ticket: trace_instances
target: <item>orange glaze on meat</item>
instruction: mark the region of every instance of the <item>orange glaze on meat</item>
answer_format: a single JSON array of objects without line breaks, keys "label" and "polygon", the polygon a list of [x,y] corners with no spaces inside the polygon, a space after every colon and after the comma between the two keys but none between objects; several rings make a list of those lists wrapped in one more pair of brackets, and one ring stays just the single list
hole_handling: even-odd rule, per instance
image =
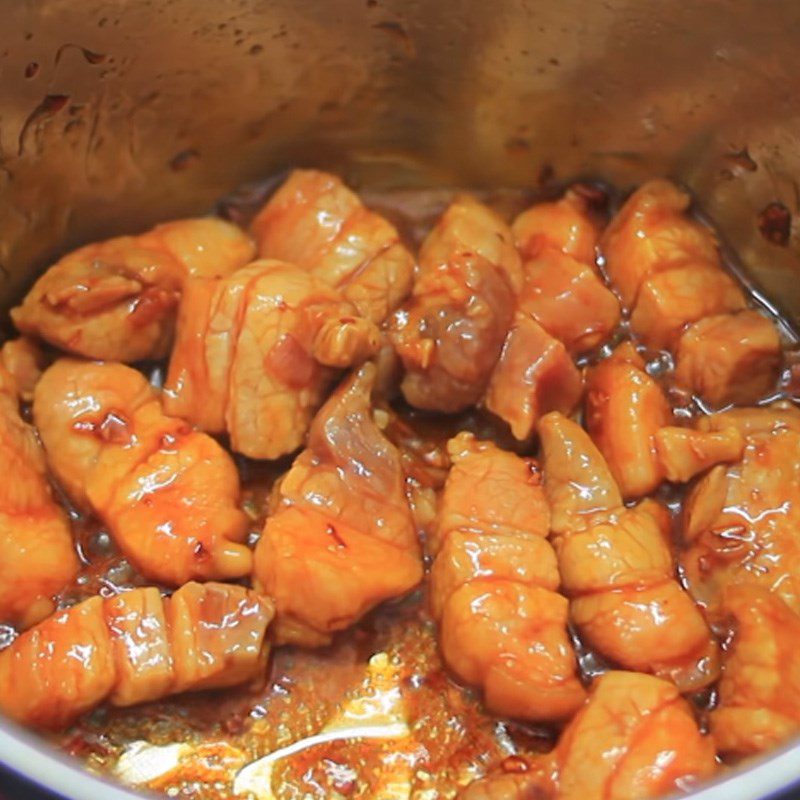
[{"label": "orange glaze on meat", "polygon": [[61,349],[84,357],[132,362],[144,359],[164,358],[169,350],[179,295],[186,279],[190,277],[220,277],[251,261],[254,251],[252,241],[236,227],[219,219],[206,218],[175,221],[161,225],[139,236],[126,236],[88,245],[64,256],[39,279],[21,304],[11,312],[13,322],[21,332],[39,337]]},{"label": "orange glaze on meat", "polygon": [[33,398],[33,391],[47,363],[47,359],[43,351],[34,340],[23,336],[5,342],[0,350],[0,365],[12,377],[16,387],[16,393],[23,402],[31,402]]},{"label": "orange glaze on meat", "polygon": [[310,271],[313,276],[328,286],[341,290],[344,298],[352,303],[361,315],[375,323],[380,323],[404,300],[411,290],[414,271],[414,258],[401,242],[397,230],[384,218],[366,208],[357,195],[345,186],[339,178],[331,174],[312,170],[294,170],[285,182],[258,213],[252,223],[251,230],[257,242],[260,257],[289,261]]},{"label": "orange glaze on meat", "polygon": [[620,320],[620,307],[617,298],[603,283],[591,264],[585,264],[552,248],[546,248],[524,264],[526,283],[519,305],[555,338],[562,342],[571,355],[583,353],[603,343],[616,328]]},{"label": "orange glaze on meat", "polygon": [[754,754],[774,747],[800,731],[800,617],[778,594],[758,585],[732,584],[723,589],[721,604],[723,611],[733,619],[733,637],[726,653],[723,673],[719,686],[719,702],[710,715],[711,731],[720,752],[728,755],[739,756]]},{"label": "orange glaze on meat", "polygon": [[42,619],[55,609],[53,597],[77,576],[78,563],[66,514],[57,504],[47,480],[44,455],[34,429],[20,417],[18,397],[21,384],[0,364],[0,468],[4,477],[0,487],[0,622],[14,624],[24,628]]},{"label": "orange glaze on meat", "polygon": [[388,334],[406,370],[400,388],[412,407],[454,413],[475,404],[482,396],[498,358],[512,318],[515,297],[522,287],[523,277],[519,255],[514,247],[511,231],[500,217],[472,197],[462,196],[450,206],[422,245],[419,258],[419,272],[410,298],[393,316]]},{"label": "orange glaze on meat", "polygon": [[179,312],[176,343],[173,349],[164,394],[164,410],[212,433],[229,432],[232,449],[252,458],[273,459],[294,452],[304,441],[311,421],[340,369],[359,363],[379,350],[381,335],[374,323],[357,315],[355,308],[342,295],[302,268],[276,260],[260,260],[219,281],[189,281]]},{"label": "orange glaze on meat", "polygon": [[676,384],[690,390],[715,408],[732,403],[754,403],[775,386],[780,365],[781,351],[779,336],[771,322],[756,312],[745,310],[744,292],[722,268],[715,237],[711,231],[686,215],[691,198],[666,180],[652,180],[635,191],[610,223],[600,242],[609,276],[631,314],[631,330],[647,347],[669,349],[676,357]]},{"label": "orange glaze on meat", "polygon": [[512,325],[504,343],[499,360],[492,374],[484,400],[485,407],[507,423],[518,442],[530,440],[540,416],[549,411],[573,412],[583,393],[582,376],[563,344],[551,335],[519,306]]},{"label": "orange glaze on meat", "polygon": [[690,387],[711,406],[720,408],[731,403],[748,405],[768,394],[774,389],[781,362],[781,349],[779,335],[773,323],[758,312],[748,310],[735,314],[708,316],[689,327],[679,340],[676,356],[675,380],[680,385]]},{"label": "orange glaze on meat", "polygon": [[686,215],[691,198],[667,180],[657,179],[645,183],[632,194],[611,221],[601,237],[599,247],[605,258],[607,271],[612,283],[617,289],[625,306],[633,310],[644,281],[663,271],[690,263],[715,266],[720,262],[716,239],[712,231]]},{"label": "orange glaze on meat", "polygon": [[238,475],[231,457],[215,440],[190,428],[184,421],[164,415],[158,396],[140,373],[122,364],[81,362],[62,358],[47,370],[35,389],[33,412],[53,474],[76,505],[97,515],[105,522],[118,545],[143,575],[169,585],[180,585],[191,579],[236,578],[250,573],[252,560],[250,550],[241,543],[246,533],[246,518],[237,506],[240,492]]},{"label": "orange glaze on meat", "polygon": [[699,424],[709,431],[736,425],[746,437],[742,461],[728,466],[718,465],[699,481],[685,499],[683,507],[683,534],[689,547],[681,558],[690,589],[712,619],[722,618],[721,595],[726,586],[741,584],[755,585],[776,593],[795,613],[800,613],[800,543],[797,536],[800,519],[800,411],[792,406],[777,405],[756,409],[740,409],[706,417]]},{"label": "orange glaze on meat", "polygon": [[582,703],[585,693],[577,675],[576,657],[567,631],[568,602],[556,590],[560,581],[554,552],[546,539],[549,532],[549,512],[537,464],[499,449],[493,443],[477,441],[472,434],[462,433],[449,442],[448,448],[453,465],[442,493],[432,546],[436,557],[431,571],[430,596],[434,618],[440,620],[442,652],[446,662],[461,679],[482,689],[487,707],[496,713],[535,720],[567,719]]},{"label": "orange glaze on meat", "polygon": [[588,204],[579,193],[572,189],[566,192],[558,201],[537,203],[517,216],[512,225],[512,229],[516,246],[524,260],[532,259],[548,248],[554,248],[578,262],[589,265],[594,264],[599,233],[598,225],[591,217]]},{"label": "orange glaze on meat", "polygon": [[701,613],[677,581],[668,539],[670,524],[668,510],[649,498],[633,508],[622,507],[620,492],[603,457],[582,428],[556,411],[540,419],[539,433],[544,455],[545,485],[552,512],[552,527],[564,591],[571,599],[571,617],[586,642],[604,656],[623,667],[671,678],[683,691],[706,686],[718,677],[719,650]]},{"label": "orange glaze on meat", "polygon": [[689,706],[670,683],[650,676],[628,672],[610,672],[595,680],[584,706],[565,729],[552,753],[521,764],[516,763],[472,786],[461,795],[462,800],[610,800],[644,800],[687,789],[712,776],[716,770],[714,745],[711,738],[701,735]]},{"label": "orange glaze on meat", "polygon": [[333,633],[349,626],[380,602],[406,594],[423,578],[420,548],[406,494],[399,452],[383,434],[372,415],[371,398],[376,368],[368,363],[344,381],[318,413],[309,433],[308,444],[278,485],[274,506],[255,551],[254,585],[275,600],[277,617],[274,633],[278,643],[292,642],[312,646],[328,643]]},{"label": "orange glaze on meat", "polygon": [[181,692],[232,686],[264,674],[268,650],[265,645],[265,633],[273,614],[272,602],[242,587],[213,583],[187,583],[165,600],[155,588],[134,589],[105,600],[97,595],[40,623],[0,653],[0,710],[19,722],[42,729],[62,729],[82,713],[108,698],[113,705],[130,705]]},{"label": "orange glaze on meat", "polygon": [[672,411],[662,387],[645,370],[645,364],[629,343],[624,343],[608,358],[588,370],[585,416],[587,430],[606,460],[624,499],[636,498],[653,492],[665,478],[675,482],[684,482],[720,462],[735,461],[740,458],[744,445],[743,437],[734,426],[715,432],[707,432],[674,426]]},{"label": "orange glaze on meat", "polygon": [[594,262],[597,231],[580,196],[569,192],[558,202],[537,204],[517,217],[513,228],[521,255],[526,259],[523,264],[524,284],[517,297],[515,313],[498,362],[493,371],[484,401],[486,408],[508,423],[514,436],[522,442],[531,438],[538,418],[549,411],[571,412],[579,402],[583,389],[581,374],[571,359],[573,355],[596,347],[608,337],[620,321],[619,303],[597,274]]}]

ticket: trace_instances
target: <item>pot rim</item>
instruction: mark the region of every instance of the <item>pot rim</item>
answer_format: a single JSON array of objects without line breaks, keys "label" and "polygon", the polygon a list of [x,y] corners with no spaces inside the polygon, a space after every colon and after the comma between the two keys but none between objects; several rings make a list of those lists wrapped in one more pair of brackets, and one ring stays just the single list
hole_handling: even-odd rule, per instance
[{"label": "pot rim", "polygon": [[[137,800],[154,794],[126,787],[107,778],[88,772],[77,760],[57,751],[35,735],[6,719],[0,719],[0,765],[26,781],[65,800]],[[739,800],[776,800],[780,797],[787,797],[800,787],[800,741],[794,741],[774,751],[770,751],[727,771],[688,796],[695,800],[730,800],[733,796]]]}]

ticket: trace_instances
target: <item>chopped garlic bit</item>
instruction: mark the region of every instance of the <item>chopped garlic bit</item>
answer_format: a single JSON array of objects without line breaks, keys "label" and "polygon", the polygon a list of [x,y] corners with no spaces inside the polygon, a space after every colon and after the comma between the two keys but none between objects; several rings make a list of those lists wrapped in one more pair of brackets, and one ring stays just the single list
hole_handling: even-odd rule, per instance
[{"label": "chopped garlic bit", "polygon": [[122,782],[133,785],[149,784],[153,781],[164,777],[178,768],[181,760],[192,752],[192,748],[187,744],[175,743],[163,746],[157,746],[145,741],[139,740],[129,744],[118,760],[115,769],[115,774]]},{"label": "chopped garlic bit", "polygon": [[372,416],[375,423],[381,430],[385,430],[388,426],[390,422],[390,416],[384,409],[376,408],[372,411]]}]

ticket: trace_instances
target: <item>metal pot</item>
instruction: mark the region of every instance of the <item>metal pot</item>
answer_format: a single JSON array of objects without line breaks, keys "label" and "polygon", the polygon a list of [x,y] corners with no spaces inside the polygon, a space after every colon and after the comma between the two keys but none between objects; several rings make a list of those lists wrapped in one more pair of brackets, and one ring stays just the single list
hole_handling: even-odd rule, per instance
[{"label": "metal pot", "polygon": [[[608,0],[602,3],[583,0],[437,0],[221,0],[0,0],[0,303],[6,309],[51,257],[95,237],[139,229],[160,219],[203,211],[234,186],[293,164],[333,168],[358,185],[529,186],[579,175],[601,177],[623,185],[664,173],[688,184],[762,289],[790,316],[800,318],[800,239],[789,230],[764,224],[765,207],[796,213],[800,195],[794,176],[800,171],[800,6],[795,0]],[[0,723],[0,759],[11,772],[44,790],[77,800],[121,800],[135,796],[94,778],[9,723]],[[800,787],[800,744],[726,777],[695,795],[704,800],[765,798]],[[36,790],[9,781],[1,787],[30,799]]]}]

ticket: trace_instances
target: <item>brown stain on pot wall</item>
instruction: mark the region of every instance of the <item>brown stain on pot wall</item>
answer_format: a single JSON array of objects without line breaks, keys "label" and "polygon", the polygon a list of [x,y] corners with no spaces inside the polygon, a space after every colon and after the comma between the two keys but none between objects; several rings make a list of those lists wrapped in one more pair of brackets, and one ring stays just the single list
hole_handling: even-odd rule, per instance
[{"label": "brown stain on pot wall", "polygon": [[787,246],[791,235],[791,213],[784,203],[775,201],[768,204],[758,215],[758,228],[763,238],[775,245],[783,247]]}]

